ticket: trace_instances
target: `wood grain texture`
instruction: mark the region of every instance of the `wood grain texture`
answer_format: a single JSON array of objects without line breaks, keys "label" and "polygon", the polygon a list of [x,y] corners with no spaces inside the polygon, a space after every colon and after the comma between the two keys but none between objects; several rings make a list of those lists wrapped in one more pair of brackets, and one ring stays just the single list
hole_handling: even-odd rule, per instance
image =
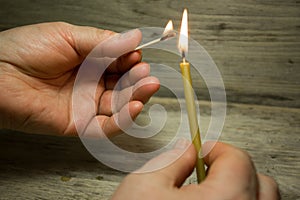
[{"label": "wood grain texture", "polygon": [[[83,146],[79,138],[67,138],[25,134],[2,131],[0,135],[0,199],[108,199],[124,176],[124,173],[111,169],[103,165],[91,156]],[[234,104],[229,104],[227,116],[221,140],[239,147],[249,152],[255,163],[258,172],[266,174],[275,178],[279,185],[283,200],[292,200],[299,199],[300,159],[299,135],[300,109],[277,108],[265,106]],[[170,141],[177,129],[180,112],[176,100],[168,98],[154,98],[149,102],[149,106],[159,103],[167,110],[170,116],[166,125],[159,136],[146,142],[139,139],[133,139],[123,135],[114,139],[115,143],[124,149],[134,152],[153,151]],[[202,130],[207,128],[210,118],[210,106],[208,102],[202,101],[200,104],[202,112],[201,118]],[[138,119],[139,123],[143,122],[147,124],[148,116],[146,110]],[[195,173],[185,183],[196,183]]]},{"label": "wood grain texture", "polygon": [[[254,159],[258,171],[274,177],[279,184],[283,199],[291,200],[300,199],[299,175],[300,157],[299,136],[300,128],[300,0],[207,0],[193,1],[165,0],[103,1],[87,0],[83,1],[67,0],[40,1],[32,0],[18,0],[14,1],[0,0],[0,31],[18,26],[49,21],[64,21],[75,24],[93,26],[119,32],[138,27],[163,27],[170,18],[174,21],[175,28],[179,27],[182,9],[186,6],[189,11],[190,35],[206,49],[217,64],[224,80],[229,103],[225,125],[221,140],[230,143],[248,151]],[[2,130],[0,136],[0,199],[108,199],[126,174],[106,167],[93,158],[83,146],[78,138],[67,138],[24,134]],[[170,115],[167,125],[161,135],[149,141],[134,140],[129,142],[125,135],[114,138],[114,142],[127,150],[143,152],[156,149],[167,143],[173,135],[180,121],[175,99],[165,98],[153,98],[150,104],[157,103],[164,105]],[[144,59],[148,61],[167,64],[177,70],[179,58],[170,54],[153,52],[144,50]],[[193,75],[194,83],[199,99],[209,100],[207,89],[201,77]],[[207,127],[210,113],[209,102],[201,101],[201,120],[204,131]],[[157,95],[161,97],[173,96],[163,87]],[[138,119],[142,124],[148,119],[145,111]],[[194,173],[185,184],[196,182]]]},{"label": "wood grain texture", "polygon": [[[74,1],[70,0],[58,1],[46,1],[24,0],[11,1],[1,0],[0,21],[0,30],[28,24],[50,21],[64,21],[76,24],[94,26],[119,32],[138,27],[163,27],[170,18],[174,20],[175,28],[179,27],[181,12],[184,7],[189,8],[190,35],[202,45],[209,52],[219,68],[224,80],[228,100],[232,102],[249,103],[291,107],[300,107],[300,101],[300,3],[296,0],[285,1],[281,0],[228,0],[224,1],[212,0],[191,1],[193,0],[179,1],[164,0],[152,1],[139,0],[131,1]],[[195,88],[201,90],[200,99],[208,100],[209,96],[204,83],[195,79]],[[175,64],[179,62],[158,55],[154,61]],[[159,93],[164,96],[165,92]]]}]

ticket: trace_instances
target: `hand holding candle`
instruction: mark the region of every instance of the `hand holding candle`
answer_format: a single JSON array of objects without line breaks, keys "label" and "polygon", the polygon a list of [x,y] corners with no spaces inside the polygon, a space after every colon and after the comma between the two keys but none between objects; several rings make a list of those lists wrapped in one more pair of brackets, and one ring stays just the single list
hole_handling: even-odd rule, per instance
[{"label": "hand holding candle", "polygon": [[185,58],[188,48],[188,29],[187,10],[185,9],[183,13],[183,14],[179,39],[178,46],[179,51],[181,52],[183,61],[180,63],[180,67],[183,79],[184,91],[189,122],[191,137],[192,137],[192,141],[195,147],[198,154],[197,155],[196,170],[198,183],[200,183],[205,177],[205,171],[203,159],[199,157],[199,153],[201,152],[201,140],[196,111],[195,107],[194,92],[193,94],[192,81],[190,71],[190,66],[188,62],[187,63]]}]

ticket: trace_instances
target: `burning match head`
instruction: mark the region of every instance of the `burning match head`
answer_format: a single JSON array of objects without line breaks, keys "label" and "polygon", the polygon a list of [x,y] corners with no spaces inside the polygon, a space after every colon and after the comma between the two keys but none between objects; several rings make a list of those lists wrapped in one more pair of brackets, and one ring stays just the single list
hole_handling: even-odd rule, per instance
[{"label": "burning match head", "polygon": [[169,32],[161,37],[160,41],[163,41],[171,38],[176,36],[176,33],[173,31],[169,31]]},{"label": "burning match head", "polygon": [[174,32],[172,20],[169,20],[169,21],[166,26],[162,35],[161,40],[162,41],[164,41],[165,40],[176,36],[176,33]]},{"label": "burning match head", "polygon": [[156,39],[153,40],[137,47],[135,50],[138,50],[146,47],[157,43],[163,41],[167,40],[176,36],[176,32],[174,32],[173,28],[173,24],[171,20],[169,20],[169,21],[165,28],[163,33],[160,38]]}]

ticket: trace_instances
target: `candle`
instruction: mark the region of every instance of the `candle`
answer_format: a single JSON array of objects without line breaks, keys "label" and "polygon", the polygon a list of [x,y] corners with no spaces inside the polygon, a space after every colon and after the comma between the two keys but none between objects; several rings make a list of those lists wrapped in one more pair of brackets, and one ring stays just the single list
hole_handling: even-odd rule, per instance
[{"label": "candle", "polygon": [[179,38],[178,47],[179,50],[182,55],[182,62],[180,63],[180,67],[182,75],[183,80],[184,92],[187,110],[188,114],[189,124],[192,141],[194,145],[197,152],[196,171],[198,184],[205,178],[205,172],[204,163],[203,159],[199,157],[201,150],[201,140],[197,117],[193,90],[190,69],[190,64],[187,62],[185,57],[188,50],[188,29],[187,10],[185,9],[183,13]]}]

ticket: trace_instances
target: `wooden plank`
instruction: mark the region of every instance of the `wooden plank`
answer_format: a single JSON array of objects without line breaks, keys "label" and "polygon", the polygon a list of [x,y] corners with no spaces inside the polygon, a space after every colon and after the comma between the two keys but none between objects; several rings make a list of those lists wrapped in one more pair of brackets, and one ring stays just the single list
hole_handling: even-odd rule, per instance
[{"label": "wooden plank", "polygon": [[[275,177],[279,184],[284,199],[299,199],[299,168],[300,164],[299,145],[300,110],[282,107],[300,107],[300,65],[300,3],[296,0],[234,0],[220,1],[214,0],[190,1],[169,1],[165,0],[153,1],[138,0],[134,1],[95,1],[89,0],[76,2],[67,0],[61,1],[46,1],[22,0],[14,1],[2,0],[0,14],[0,30],[28,24],[49,21],[65,21],[76,24],[94,26],[121,32],[132,28],[149,26],[162,27],[170,19],[174,19],[174,25],[178,28],[183,7],[188,7],[190,14],[190,35],[206,48],[217,64],[223,77],[229,102],[249,103],[246,105],[230,103],[223,134],[221,139],[249,151],[253,158],[259,171]],[[1,131],[0,140],[0,199],[57,199],[63,197],[67,199],[107,199],[112,193],[125,174],[109,169],[91,157],[77,138],[66,138],[21,134]],[[152,101],[167,105],[172,119],[161,138],[137,144],[139,140],[126,146],[128,138],[121,136],[115,139],[115,143],[129,150],[141,151],[152,150],[164,144],[176,127],[171,125],[178,122],[178,111],[172,99],[156,99]],[[178,58],[173,55],[160,54],[145,51],[145,60],[168,64],[177,70]],[[210,99],[205,85],[199,76],[194,76],[194,84],[200,99],[205,100]],[[203,112],[202,121],[205,127],[208,123],[209,103],[201,102]],[[158,94],[163,97],[172,95],[163,88]],[[258,106],[253,104],[263,104],[281,107]],[[195,182],[194,175],[186,182]]]},{"label": "wooden plank", "polygon": [[[5,131],[1,131],[0,138],[0,199],[107,199],[113,192],[125,174],[109,168],[103,165],[96,160],[87,152],[78,138],[71,138],[24,134]],[[299,198],[300,160],[299,133],[300,109],[238,104],[228,104],[227,116],[221,140],[239,147],[249,152],[255,162],[258,172],[273,176],[279,184],[283,199],[292,200]],[[134,152],[152,151],[167,143],[176,130],[180,121],[180,111],[177,100],[166,98],[152,98],[148,106],[159,103],[167,110],[169,117],[162,134],[158,137],[144,141],[123,136],[115,138],[114,142],[121,147]],[[205,101],[200,102],[202,128],[206,130],[210,119],[210,103]],[[145,110],[138,119],[138,123],[146,124],[148,116]],[[196,182],[194,173],[185,183],[192,183]]]},{"label": "wooden plank", "polygon": [[[152,26],[161,27],[170,19],[174,20],[175,27],[178,28],[183,7],[188,7],[190,14],[190,35],[206,48],[220,69],[225,83],[228,100],[232,102],[249,103],[291,107],[300,107],[300,100],[300,64],[300,2],[293,0],[270,0],[266,1],[240,0],[234,0],[220,1],[216,0],[188,1],[169,1],[165,0],[153,1],[140,0],[136,1],[96,1],[89,0],[77,2],[65,0],[61,1],[38,1],[30,0],[14,1],[2,0],[0,14],[0,30],[22,25],[48,21],[65,21],[76,24],[95,26],[116,31],[124,31],[132,28]],[[200,81],[195,81],[195,88],[201,90],[200,99],[208,100],[209,96],[205,89],[205,84]],[[161,62],[172,63],[175,68],[178,61],[161,55],[151,60]],[[162,96],[167,92],[160,92]]]}]

